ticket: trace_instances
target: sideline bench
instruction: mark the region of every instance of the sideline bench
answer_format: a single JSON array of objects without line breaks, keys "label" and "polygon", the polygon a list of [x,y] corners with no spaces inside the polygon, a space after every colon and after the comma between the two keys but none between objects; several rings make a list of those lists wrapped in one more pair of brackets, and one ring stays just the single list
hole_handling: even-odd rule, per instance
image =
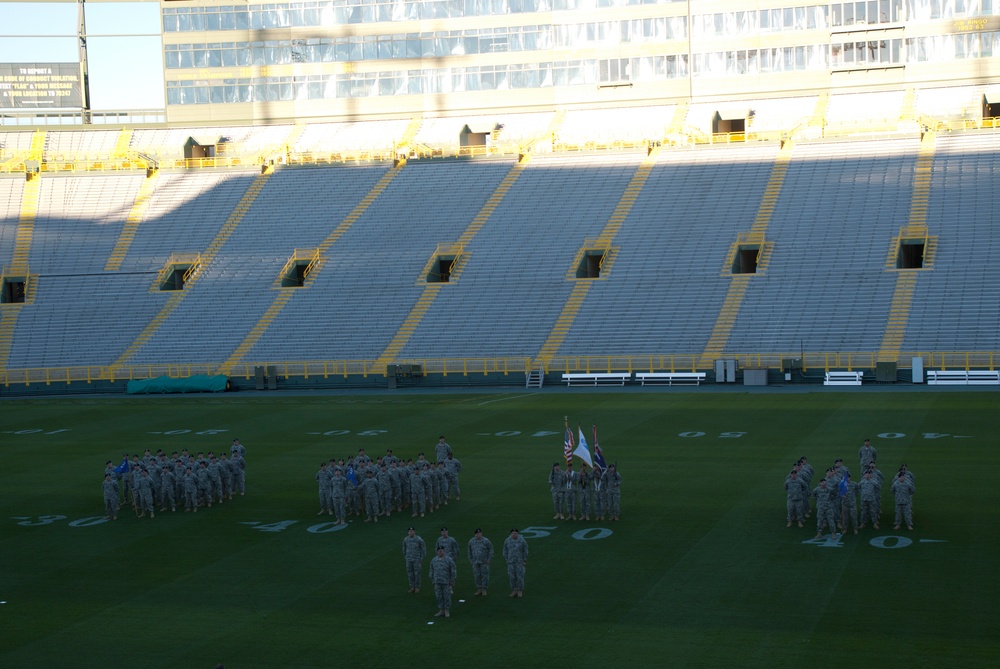
[{"label": "sideline bench", "polygon": [[927,385],[1000,385],[1000,371],[994,370],[927,370]]},{"label": "sideline bench", "polygon": [[862,385],[863,371],[830,371],[825,374],[824,386],[841,386],[843,385],[858,386]]},{"label": "sideline bench", "polygon": [[665,383],[668,385],[699,385],[706,377],[706,373],[700,372],[652,372],[650,373],[636,373],[634,378],[642,384],[640,385]]},{"label": "sideline bench", "polygon": [[611,384],[624,386],[625,383],[631,379],[631,374],[626,372],[624,373],[566,373],[562,374],[562,379],[568,386],[577,385],[588,385]]}]

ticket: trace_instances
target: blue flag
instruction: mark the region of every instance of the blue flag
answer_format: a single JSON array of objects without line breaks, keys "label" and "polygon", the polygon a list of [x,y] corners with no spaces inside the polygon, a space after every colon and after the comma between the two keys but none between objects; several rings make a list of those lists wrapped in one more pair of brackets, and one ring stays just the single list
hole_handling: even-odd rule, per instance
[{"label": "blue flag", "polygon": [[114,472],[119,475],[123,474],[129,470],[129,468],[127,456],[123,456],[123,460],[121,464],[120,464],[114,468]]},{"label": "blue flag", "polygon": [[356,486],[360,484],[355,473],[353,465],[349,465],[347,469],[346,477],[348,481],[352,482]]},{"label": "blue flag", "polygon": [[848,472],[841,480],[838,485],[839,491],[839,497],[844,497],[848,492],[848,484],[850,476]]},{"label": "blue flag", "polygon": [[607,466],[601,449],[598,442],[597,436],[596,425],[594,425],[593,428],[594,446],[593,451],[593,465],[594,469],[602,472],[607,469]]}]

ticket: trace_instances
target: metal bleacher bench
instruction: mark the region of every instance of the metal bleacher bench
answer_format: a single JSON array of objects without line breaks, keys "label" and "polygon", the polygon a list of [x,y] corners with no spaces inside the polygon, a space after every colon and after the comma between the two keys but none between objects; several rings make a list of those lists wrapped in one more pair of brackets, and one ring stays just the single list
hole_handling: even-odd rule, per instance
[{"label": "metal bleacher bench", "polygon": [[626,372],[622,373],[566,373],[562,374],[562,379],[568,386],[577,385],[587,385],[612,384],[625,386],[623,385],[631,379],[631,373]]},{"label": "metal bleacher bench", "polygon": [[652,372],[648,373],[636,373],[635,378],[642,385],[664,383],[668,385],[699,385],[706,377],[706,373],[700,372]]},{"label": "metal bleacher bench", "polygon": [[863,371],[828,371],[825,375],[824,385],[828,386],[845,385],[858,386],[862,385]]},{"label": "metal bleacher bench", "polygon": [[927,370],[927,385],[995,385],[1000,384],[1000,371],[994,370]]}]

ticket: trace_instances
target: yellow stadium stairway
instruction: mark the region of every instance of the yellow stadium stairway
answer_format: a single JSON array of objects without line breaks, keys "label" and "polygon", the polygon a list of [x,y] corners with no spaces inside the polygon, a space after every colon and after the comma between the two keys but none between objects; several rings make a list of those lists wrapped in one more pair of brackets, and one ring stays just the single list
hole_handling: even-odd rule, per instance
[{"label": "yellow stadium stairway", "polygon": [[158,170],[152,170],[140,186],[132,206],[104,269],[106,271],[118,271],[134,239],[139,226],[142,222],[158,180]]},{"label": "yellow stadium stairway", "polygon": [[[263,188],[273,171],[273,167],[267,167],[255,178],[205,251],[200,254],[200,264],[187,279],[184,290],[176,292],[169,297],[160,311],[147,325],[130,345],[124,350],[110,367],[112,371],[120,368],[147,343],[171,314],[181,303],[185,295],[193,286],[204,268],[212,261],[219,250],[235,230]],[[154,286],[152,290],[157,291],[159,286]]]},{"label": "yellow stadium stairway", "polygon": [[[525,156],[511,168],[455,243],[447,247],[455,251],[456,259],[451,271],[449,283],[457,281],[468,260],[469,255],[462,252],[482,228],[524,171],[530,158]],[[422,293],[386,348],[373,363],[372,371],[385,370],[396,358],[413,334],[445,283],[435,283],[425,282]],[[418,281],[423,281],[435,259],[431,258]]]},{"label": "yellow stadium stairway", "polygon": [[357,221],[381,193],[382,193],[405,166],[405,161],[400,161],[384,174],[335,229],[321,243],[317,250],[317,259],[311,266],[308,276],[301,287],[281,287],[281,276],[276,279],[274,287],[278,292],[274,300],[244,339],[233,351],[229,358],[220,365],[218,373],[228,375],[260,339],[298,290],[308,289],[314,284],[316,277],[326,261],[326,255],[339,238]]},{"label": "yellow stadium stairway", "polygon": [[885,265],[886,271],[896,271],[896,280],[888,317],[877,357],[878,362],[896,362],[904,340],[919,270],[913,269],[897,268],[897,262],[904,240],[920,240],[923,244],[922,270],[932,269],[937,239],[929,234],[927,223],[927,213],[930,194],[936,138],[935,132],[927,131],[922,137],[914,171],[911,207],[908,223],[891,242]]},{"label": "yellow stadium stairway", "polygon": [[766,241],[765,234],[773,213],[785,179],[793,148],[792,142],[785,141],[775,160],[756,215],[749,232],[738,235],[737,240],[731,245],[722,273],[730,277],[730,285],[704,350],[697,363],[698,369],[709,369],[722,353],[729,338],[751,278],[757,274],[733,274],[733,262],[741,246],[756,246],[758,250],[756,269],[756,273],[764,273],[771,254],[771,243]]},{"label": "yellow stadium stairway", "polygon": [[125,127],[120,132],[116,141],[116,144],[113,150],[112,157],[119,159],[125,158],[129,155],[130,147],[133,131],[131,128]]},{"label": "yellow stadium stairway", "polygon": [[23,187],[18,226],[15,233],[15,245],[9,269],[15,272],[27,272],[28,264],[39,200],[41,179],[36,176],[27,181]]},{"label": "yellow stadium stairway", "polygon": [[601,277],[607,277],[610,273],[612,263],[618,252],[612,246],[613,241],[634,205],[652,170],[660,153],[659,147],[654,147],[640,164],[618,202],[601,233],[596,239],[587,240],[584,248],[579,249],[567,273],[567,280],[575,282],[561,311],[541,348],[533,361],[532,368],[546,367],[564,341],[578,314],[594,279],[576,279],[577,267],[588,249],[603,249],[605,252],[601,266]]}]

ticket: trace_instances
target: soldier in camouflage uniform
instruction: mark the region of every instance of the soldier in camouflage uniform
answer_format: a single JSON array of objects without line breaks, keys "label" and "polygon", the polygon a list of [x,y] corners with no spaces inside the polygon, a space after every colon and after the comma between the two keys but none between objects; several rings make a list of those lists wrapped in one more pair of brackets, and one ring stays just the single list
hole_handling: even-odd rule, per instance
[{"label": "soldier in camouflage uniform", "polygon": [[911,480],[907,478],[907,472],[901,469],[896,479],[890,488],[894,495],[895,503],[895,518],[894,529],[900,529],[901,522],[905,522],[908,530],[913,530],[912,507],[912,498],[915,491],[915,487]]},{"label": "soldier in camouflage uniform", "polygon": [[594,493],[593,489],[594,485],[593,478],[595,477],[585,462],[579,475],[579,501],[580,517],[584,520],[590,520],[591,509],[593,508]]},{"label": "soldier in camouflage uniform", "polygon": [[804,518],[801,512],[803,505],[803,499],[808,498],[809,493],[805,483],[798,476],[798,472],[794,468],[785,480],[784,487],[786,491],[786,519],[787,523],[786,527],[791,527],[793,522],[797,522],[798,527],[803,527],[803,522]]},{"label": "soldier in camouflage uniform", "polygon": [[425,516],[425,504],[423,478],[423,471],[415,465],[410,476],[411,498],[411,503],[413,511],[412,517]]},{"label": "soldier in camouflage uniform", "polygon": [[338,467],[333,469],[333,475],[330,479],[332,505],[337,524],[346,524],[346,506],[347,482],[341,469]]},{"label": "soldier in camouflage uniform", "polygon": [[620,512],[620,496],[621,476],[617,471],[616,464],[611,464],[603,476],[604,484],[607,489],[607,506],[608,514],[614,522],[619,520]]},{"label": "soldier in camouflage uniform", "polygon": [[175,476],[170,465],[163,465],[161,469],[161,481],[160,494],[161,512],[166,510],[168,501],[172,512],[176,511],[176,504],[175,495],[176,485]]},{"label": "soldier in camouflage uniform", "polygon": [[211,476],[207,468],[207,464],[203,459],[199,465],[197,473],[199,505],[206,504],[210,509],[213,500],[212,495],[212,489]]},{"label": "soldier in camouflage uniform", "polygon": [[433,513],[435,508],[433,489],[434,482],[429,463],[424,463],[421,475],[421,480],[423,487],[424,502],[429,513]]},{"label": "soldier in camouflage uniform", "polygon": [[445,468],[448,485],[448,497],[454,494],[456,501],[460,499],[459,476],[462,466],[459,460],[454,457],[453,453],[449,453],[445,464]]},{"label": "soldier in camouflage uniform", "polygon": [[572,462],[568,462],[564,473],[565,481],[565,490],[563,498],[564,512],[564,517],[568,516],[572,520],[576,520],[576,505],[577,491],[579,480],[579,475],[574,471]]},{"label": "soldier in camouflage uniform", "polygon": [[836,488],[831,489],[828,485],[827,479],[824,477],[810,495],[816,499],[817,533],[815,538],[821,538],[824,527],[828,527],[831,535],[836,535],[836,523],[834,513],[834,497],[837,493]]},{"label": "soldier in camouflage uniform", "polygon": [[426,546],[424,540],[416,534],[414,528],[410,527],[407,534],[402,543],[402,547],[408,580],[410,588],[408,592],[413,593],[419,593],[421,582],[422,561],[426,554]]},{"label": "soldier in camouflage uniform", "polygon": [[391,514],[393,494],[392,478],[388,470],[387,466],[383,461],[376,476],[378,487],[379,502],[382,515],[389,517]]},{"label": "soldier in camouflage uniform", "polygon": [[241,496],[245,494],[245,478],[246,462],[242,453],[232,453],[230,460],[235,466],[233,467],[234,475],[234,482],[233,484],[234,490],[238,490]]},{"label": "soldier in camouflage uniform", "polygon": [[445,554],[453,560],[457,567],[460,551],[457,540],[449,535],[447,527],[441,527],[441,536],[436,540],[435,550],[442,548],[445,550]]},{"label": "soldier in camouflage uniform", "polygon": [[555,514],[552,519],[564,519],[563,511],[563,507],[565,492],[565,474],[560,468],[558,463],[554,463],[549,476],[549,482]]},{"label": "soldier in camouflage uniform", "polygon": [[473,538],[468,542],[467,551],[467,557],[472,566],[476,589],[475,596],[486,596],[490,578],[490,565],[494,555],[494,549],[492,543],[482,535],[482,530],[477,527]]},{"label": "soldier in camouflage uniform", "polygon": [[450,617],[451,597],[456,576],[456,562],[446,554],[444,547],[437,547],[436,556],[430,560],[429,577],[434,587],[437,604],[439,609],[434,617]]},{"label": "soldier in camouflage uniform", "polygon": [[106,514],[106,519],[111,519],[116,520],[120,506],[120,489],[117,482],[110,473],[106,473],[103,482],[103,496]]},{"label": "soldier in camouflage uniform", "polygon": [[143,470],[136,485],[139,503],[139,517],[144,517],[147,510],[151,518],[155,517],[153,503],[153,490],[152,483],[147,470]]},{"label": "soldier in camouflage uniform", "polygon": [[190,466],[185,468],[185,473],[183,478],[185,511],[192,511],[196,512],[199,506],[197,477],[194,474]]},{"label": "soldier in camouflage uniform", "polygon": [[503,556],[507,564],[511,591],[510,597],[523,597],[526,563],[528,556],[528,547],[526,542],[519,534],[517,528],[511,530],[511,534],[505,541],[503,547]]},{"label": "soldier in camouflage uniform", "polygon": [[221,453],[219,457],[220,472],[222,480],[222,488],[223,496],[231,500],[233,495],[234,473],[232,463],[227,457],[225,453]]},{"label": "soldier in camouflage uniform", "polygon": [[841,528],[844,533],[850,528],[848,527],[853,527],[853,533],[858,535],[857,495],[860,487],[847,473],[846,478],[846,485],[842,483],[841,486],[846,488],[840,498],[841,508]]},{"label": "soldier in camouflage uniform", "polygon": [[877,458],[877,451],[871,444],[870,439],[865,439],[863,445],[859,450],[860,471],[863,473],[867,470],[869,464],[875,462]]},{"label": "soldier in camouflage uniform", "polygon": [[437,462],[443,462],[447,459],[448,455],[453,453],[452,449],[449,444],[445,441],[445,437],[443,435],[439,437],[439,441],[435,446],[435,458]]},{"label": "soldier in camouflage uniform", "polygon": [[370,468],[366,472],[366,476],[359,487],[359,491],[363,492],[366,517],[365,522],[378,522],[379,510],[379,504],[378,483],[374,477]]},{"label": "soldier in camouflage uniform", "polygon": [[874,529],[879,529],[878,520],[878,509],[877,505],[879,485],[872,473],[869,469],[865,474],[859,486],[861,495],[861,516],[860,527],[864,529],[870,521]]},{"label": "soldier in camouflage uniform", "polygon": [[317,515],[322,515],[326,513],[333,516],[333,505],[331,480],[326,462],[321,462],[320,468],[314,476],[318,484],[318,492],[321,508]]}]

